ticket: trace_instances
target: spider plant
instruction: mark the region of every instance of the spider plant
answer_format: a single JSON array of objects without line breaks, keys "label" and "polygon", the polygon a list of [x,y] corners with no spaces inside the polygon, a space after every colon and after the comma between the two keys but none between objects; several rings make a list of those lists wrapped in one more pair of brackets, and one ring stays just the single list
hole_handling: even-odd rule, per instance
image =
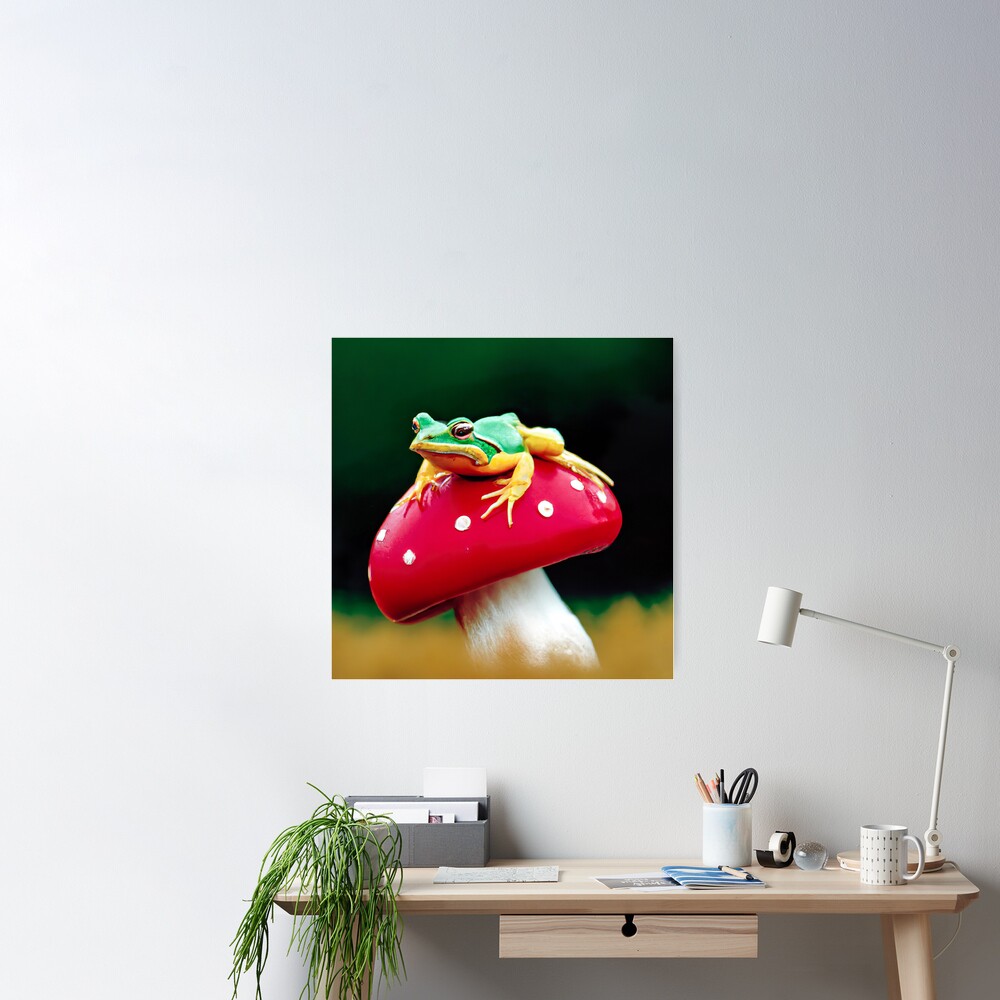
[{"label": "spider plant", "polygon": [[401,842],[397,826],[387,817],[359,818],[343,797],[328,795],[309,783],[324,799],[310,818],[281,832],[265,853],[254,891],[233,942],[233,998],[237,993],[241,974],[255,972],[257,1000],[262,998],[260,980],[268,955],[269,923],[273,920],[274,898],[277,893],[298,894],[288,953],[294,945],[308,966],[308,976],[299,998],[323,996],[343,1000],[368,1000],[376,961],[386,981],[399,980],[403,968],[396,898],[402,879]]}]

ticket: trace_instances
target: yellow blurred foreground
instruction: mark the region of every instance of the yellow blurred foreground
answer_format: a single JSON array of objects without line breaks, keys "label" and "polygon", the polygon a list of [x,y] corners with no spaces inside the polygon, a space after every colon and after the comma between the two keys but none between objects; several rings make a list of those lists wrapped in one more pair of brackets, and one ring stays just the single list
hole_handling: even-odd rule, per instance
[{"label": "yellow blurred foreground", "polygon": [[578,669],[569,664],[555,662],[543,667],[528,667],[524,663],[500,662],[487,668],[474,664],[466,654],[464,634],[453,618],[434,619],[413,625],[402,625],[383,620],[368,620],[333,613],[332,626],[332,675],[334,679],[503,678],[671,679],[673,675],[673,603],[671,599],[646,610],[633,597],[623,598],[599,615],[581,613],[579,617],[595,646],[601,666],[598,671]]}]

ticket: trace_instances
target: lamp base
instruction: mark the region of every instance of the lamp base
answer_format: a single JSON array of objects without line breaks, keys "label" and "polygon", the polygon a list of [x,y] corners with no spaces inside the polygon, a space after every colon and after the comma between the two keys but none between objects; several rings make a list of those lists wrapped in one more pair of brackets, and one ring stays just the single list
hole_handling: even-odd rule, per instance
[{"label": "lamp base", "polygon": [[[860,857],[860,850],[838,852],[837,859],[842,869],[860,873],[861,868]],[[948,859],[942,854],[931,858],[927,858],[925,862],[925,872],[931,872],[940,870]],[[910,850],[908,854],[908,873],[916,872],[918,865],[918,856],[916,851]]]}]

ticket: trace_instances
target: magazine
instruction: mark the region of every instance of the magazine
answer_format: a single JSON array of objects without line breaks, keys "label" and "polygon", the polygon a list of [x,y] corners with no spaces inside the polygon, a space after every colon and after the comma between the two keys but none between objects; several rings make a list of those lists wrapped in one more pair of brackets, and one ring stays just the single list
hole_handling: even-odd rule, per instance
[{"label": "magazine", "polygon": [[627,889],[647,891],[682,888],[678,882],[655,871],[639,873],[603,876],[595,876],[596,881],[611,889]]}]

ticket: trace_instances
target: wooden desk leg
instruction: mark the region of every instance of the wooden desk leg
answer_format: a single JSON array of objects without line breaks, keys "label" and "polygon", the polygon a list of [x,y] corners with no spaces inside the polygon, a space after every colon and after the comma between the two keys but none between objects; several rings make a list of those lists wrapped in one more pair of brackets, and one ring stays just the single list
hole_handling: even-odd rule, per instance
[{"label": "wooden desk leg", "polygon": [[881,919],[882,938],[885,970],[887,985],[887,1000],[901,1000],[899,979],[892,917],[884,914]]},{"label": "wooden desk leg", "polygon": [[889,1000],[935,1000],[935,993],[930,925],[928,914],[882,915],[882,932],[887,984],[887,993]]},{"label": "wooden desk leg", "polygon": [[[372,978],[374,970],[373,966],[369,966],[365,973],[359,986],[359,993],[356,995],[363,998],[369,998],[372,994]],[[326,1000],[339,1000],[340,992],[340,979],[338,977],[330,988],[326,995]],[[354,930],[355,943],[357,939],[357,923],[355,923]],[[320,984],[320,990],[322,990],[322,984]]]}]

